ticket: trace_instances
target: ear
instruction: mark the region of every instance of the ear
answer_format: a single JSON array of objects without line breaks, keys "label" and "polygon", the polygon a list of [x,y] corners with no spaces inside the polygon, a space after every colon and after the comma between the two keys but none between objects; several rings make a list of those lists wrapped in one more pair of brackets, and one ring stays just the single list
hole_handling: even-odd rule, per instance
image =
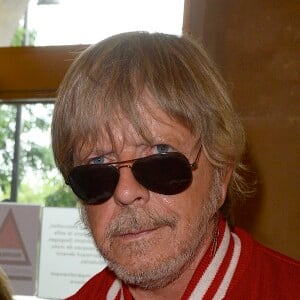
[{"label": "ear", "polygon": [[220,207],[222,206],[226,198],[227,193],[229,184],[232,176],[233,170],[233,166],[231,165],[227,165],[220,173],[220,183],[221,187],[220,191],[221,195],[220,203]]}]

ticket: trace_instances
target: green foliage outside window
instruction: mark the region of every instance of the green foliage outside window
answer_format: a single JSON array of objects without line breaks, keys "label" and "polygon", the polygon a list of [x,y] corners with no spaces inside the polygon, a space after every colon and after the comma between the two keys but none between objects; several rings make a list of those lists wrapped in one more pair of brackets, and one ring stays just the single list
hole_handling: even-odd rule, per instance
[{"label": "green foliage outside window", "polygon": [[12,46],[20,46],[24,44],[26,34],[28,35],[28,39],[27,46],[33,46],[36,36],[36,32],[34,31],[30,31],[19,26],[16,31],[12,40],[11,45]]},{"label": "green foliage outside window", "polygon": [[[61,176],[59,175],[54,163],[50,142],[50,127],[53,104],[44,104],[39,103],[35,104],[30,104],[22,105],[22,119],[21,142],[19,161],[19,179],[18,202],[23,203],[31,203],[44,204],[48,206],[66,206],[71,207],[76,205],[75,197],[65,185]],[[0,172],[0,200],[10,199],[14,150],[16,105],[8,104],[0,104],[0,163],[1,167]]]},{"label": "green foliage outside window", "polygon": [[0,174],[0,191],[3,197],[8,198],[11,191],[10,188],[12,187],[10,186],[12,171],[12,160],[11,155],[13,151],[14,130],[15,106],[7,106],[1,105],[0,108],[0,167],[1,165]]},{"label": "green foliage outside window", "polygon": [[[76,200],[74,195],[66,185],[57,170],[54,163],[50,142],[50,131],[51,117],[54,104],[48,104],[36,103],[32,104],[21,105],[22,114],[21,121],[20,151],[18,169],[18,194],[17,201],[21,203],[31,203],[40,204],[48,206],[57,206],[72,207],[76,206]],[[13,104],[0,104],[0,201],[11,201],[12,176],[14,153],[16,123],[17,105]],[[34,45],[36,31],[25,32],[28,30],[23,27],[24,19],[22,19],[17,29],[12,41],[11,46]]]}]

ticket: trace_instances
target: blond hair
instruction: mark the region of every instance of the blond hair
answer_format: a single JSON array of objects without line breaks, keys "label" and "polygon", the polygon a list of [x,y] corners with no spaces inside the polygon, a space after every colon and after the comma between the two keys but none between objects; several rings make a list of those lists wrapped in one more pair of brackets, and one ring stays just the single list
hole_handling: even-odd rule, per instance
[{"label": "blond hair", "polygon": [[6,275],[0,266],[0,299],[3,300],[12,300],[12,294],[11,287],[10,287],[8,279]]},{"label": "blond hair", "polygon": [[171,117],[190,130],[202,145],[206,155],[210,161],[216,168],[221,170],[229,165],[233,167],[233,173],[229,188],[230,193],[243,190],[244,183],[239,171],[243,168],[241,160],[245,145],[245,135],[240,121],[232,106],[223,80],[204,50],[196,41],[187,36],[180,37],[158,33],[151,34],[146,32],[131,32],[113,36],[90,47],[81,54],[74,62],[68,71],[60,87],[53,117],[52,130],[52,140],[54,155],[57,165],[65,178],[74,164],[74,153],[85,143],[90,143],[91,148],[105,127],[110,128],[112,119],[119,111],[130,121],[142,136],[146,136],[147,130],[138,111],[137,104],[141,102],[143,92],[147,89],[154,97],[159,107]]}]

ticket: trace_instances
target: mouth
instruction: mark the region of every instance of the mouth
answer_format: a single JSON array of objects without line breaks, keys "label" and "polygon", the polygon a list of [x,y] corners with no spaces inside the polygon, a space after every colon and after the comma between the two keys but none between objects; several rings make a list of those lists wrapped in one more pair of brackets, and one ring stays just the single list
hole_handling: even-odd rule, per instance
[{"label": "mouth", "polygon": [[134,240],[142,238],[144,238],[151,235],[156,232],[159,228],[158,226],[157,228],[145,229],[140,230],[136,231],[131,231],[124,233],[118,235],[118,239],[119,238],[126,241]]}]

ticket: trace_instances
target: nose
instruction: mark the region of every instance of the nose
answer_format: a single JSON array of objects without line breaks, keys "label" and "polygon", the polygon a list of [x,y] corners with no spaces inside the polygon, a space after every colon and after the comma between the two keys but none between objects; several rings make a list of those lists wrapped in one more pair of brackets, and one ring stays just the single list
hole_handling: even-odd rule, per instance
[{"label": "nose", "polygon": [[134,203],[142,205],[148,201],[150,195],[149,190],[144,187],[137,181],[132,172],[130,164],[125,164],[118,167],[120,174],[118,183],[113,196],[115,201],[119,205],[129,205]]}]

